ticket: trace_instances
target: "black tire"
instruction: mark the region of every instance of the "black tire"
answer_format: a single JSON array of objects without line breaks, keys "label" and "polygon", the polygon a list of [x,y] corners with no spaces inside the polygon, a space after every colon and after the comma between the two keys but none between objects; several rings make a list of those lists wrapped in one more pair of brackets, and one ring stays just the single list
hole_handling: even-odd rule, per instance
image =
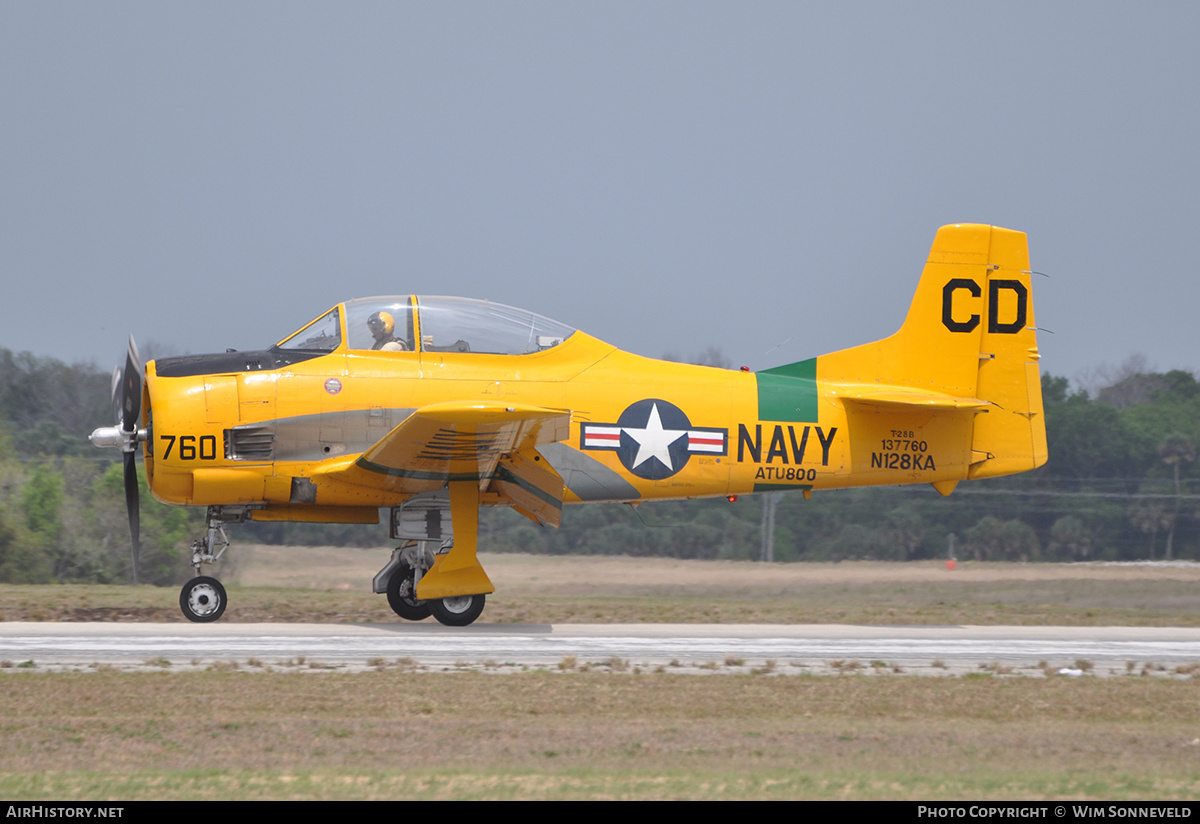
[{"label": "black tire", "polygon": [[405,564],[400,564],[393,572],[389,580],[386,592],[389,605],[398,616],[406,620],[417,621],[422,620],[430,616],[432,610],[430,602],[417,599],[414,594],[413,579],[413,569]]},{"label": "black tire", "polygon": [[181,590],[179,602],[184,616],[193,622],[206,623],[215,621],[222,616],[227,605],[227,596],[224,587],[217,579],[207,576],[199,576],[188,581]]},{"label": "black tire", "polygon": [[461,627],[469,625],[475,621],[483,611],[485,604],[485,594],[476,594],[434,600],[426,602],[431,605],[433,615],[442,625]]}]

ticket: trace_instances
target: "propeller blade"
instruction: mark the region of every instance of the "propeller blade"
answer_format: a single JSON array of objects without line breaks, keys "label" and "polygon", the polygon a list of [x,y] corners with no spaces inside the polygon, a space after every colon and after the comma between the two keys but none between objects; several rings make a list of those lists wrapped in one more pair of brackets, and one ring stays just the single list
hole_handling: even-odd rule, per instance
[{"label": "propeller blade", "polygon": [[137,430],[139,423],[143,376],[141,361],[132,334],[129,340],[129,345],[126,364],[123,376],[121,397],[122,411],[121,425],[127,432]]},{"label": "propeller blade", "polygon": [[120,397],[120,392],[122,381],[122,370],[120,366],[114,368],[111,385],[111,401],[117,426],[120,427],[122,422],[122,405]]},{"label": "propeller blade", "polygon": [[134,584],[138,584],[138,575],[140,540],[139,491],[136,464],[136,451],[124,452],[124,470],[125,492],[131,539]]}]

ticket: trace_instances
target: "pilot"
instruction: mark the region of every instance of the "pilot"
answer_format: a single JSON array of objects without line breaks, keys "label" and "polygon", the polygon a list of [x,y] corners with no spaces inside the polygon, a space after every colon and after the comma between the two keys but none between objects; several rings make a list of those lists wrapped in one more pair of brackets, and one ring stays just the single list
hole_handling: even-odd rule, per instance
[{"label": "pilot", "polygon": [[372,314],[368,319],[367,324],[375,341],[372,350],[387,351],[406,351],[407,347],[403,341],[393,336],[394,328],[394,318],[389,312],[381,311]]}]

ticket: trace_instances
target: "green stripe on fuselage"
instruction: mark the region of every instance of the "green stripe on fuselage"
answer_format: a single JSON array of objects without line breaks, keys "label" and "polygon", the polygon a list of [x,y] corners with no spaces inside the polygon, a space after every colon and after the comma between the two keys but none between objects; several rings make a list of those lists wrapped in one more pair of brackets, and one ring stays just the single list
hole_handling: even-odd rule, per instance
[{"label": "green stripe on fuselage", "polygon": [[813,422],[818,421],[816,375],[816,358],[806,360],[762,371],[756,374],[758,397],[758,416],[761,421]]}]

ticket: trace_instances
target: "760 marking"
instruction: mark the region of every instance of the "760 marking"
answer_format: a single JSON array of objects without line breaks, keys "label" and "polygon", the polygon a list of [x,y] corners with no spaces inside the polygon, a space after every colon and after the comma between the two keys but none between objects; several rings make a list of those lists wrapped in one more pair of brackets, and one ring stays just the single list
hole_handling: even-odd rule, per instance
[{"label": "760 marking", "polygon": [[169,459],[173,449],[178,441],[177,459],[182,460],[216,460],[217,454],[216,439],[214,435],[205,435],[201,436],[187,435],[180,436],[170,435],[159,436],[166,442],[166,448],[162,456],[163,460]]}]

